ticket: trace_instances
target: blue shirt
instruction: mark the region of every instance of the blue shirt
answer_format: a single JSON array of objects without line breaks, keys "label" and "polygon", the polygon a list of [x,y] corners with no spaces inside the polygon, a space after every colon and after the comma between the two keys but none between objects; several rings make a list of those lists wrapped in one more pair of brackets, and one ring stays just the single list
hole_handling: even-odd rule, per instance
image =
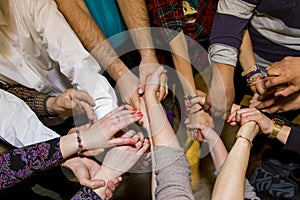
[{"label": "blue shirt", "polygon": [[104,34],[109,40],[109,41],[114,48],[118,47],[127,39],[128,35],[127,33],[121,33],[125,31],[126,31],[126,27],[117,4],[115,0],[85,0],[86,5],[88,8],[91,14]]}]

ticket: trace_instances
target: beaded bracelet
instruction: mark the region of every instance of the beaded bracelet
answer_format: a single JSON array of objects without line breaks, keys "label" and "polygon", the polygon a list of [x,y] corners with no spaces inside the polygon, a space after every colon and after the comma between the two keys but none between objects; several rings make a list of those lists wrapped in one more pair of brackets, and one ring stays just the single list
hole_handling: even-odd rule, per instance
[{"label": "beaded bracelet", "polygon": [[82,151],[83,147],[81,143],[81,140],[80,133],[79,129],[75,129],[77,130],[75,131],[77,136],[78,147],[77,151],[77,155],[80,155]]},{"label": "beaded bracelet", "polygon": [[249,73],[250,74],[247,74],[246,78],[248,86],[250,86],[260,81],[264,78],[264,76],[260,70],[258,69],[254,71]]}]

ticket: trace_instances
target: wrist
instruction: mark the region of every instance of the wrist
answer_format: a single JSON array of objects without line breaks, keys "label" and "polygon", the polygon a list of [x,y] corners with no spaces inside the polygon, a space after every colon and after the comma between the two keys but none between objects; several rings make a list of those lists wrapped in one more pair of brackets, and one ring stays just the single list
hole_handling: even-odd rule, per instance
[{"label": "wrist", "polygon": [[57,115],[54,108],[55,101],[56,97],[52,96],[47,96],[44,101],[44,107],[46,112],[50,115]]}]

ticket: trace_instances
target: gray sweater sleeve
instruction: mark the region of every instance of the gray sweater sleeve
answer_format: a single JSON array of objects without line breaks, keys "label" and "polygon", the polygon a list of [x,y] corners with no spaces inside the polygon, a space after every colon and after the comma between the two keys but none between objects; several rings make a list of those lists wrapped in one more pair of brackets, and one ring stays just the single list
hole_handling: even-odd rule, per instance
[{"label": "gray sweater sleeve", "polygon": [[194,198],[192,193],[190,176],[191,172],[189,164],[182,148],[178,148],[163,146],[165,147],[155,147],[155,159],[156,163],[155,170],[156,175],[157,187],[155,191],[155,195],[157,200],[193,200]]}]

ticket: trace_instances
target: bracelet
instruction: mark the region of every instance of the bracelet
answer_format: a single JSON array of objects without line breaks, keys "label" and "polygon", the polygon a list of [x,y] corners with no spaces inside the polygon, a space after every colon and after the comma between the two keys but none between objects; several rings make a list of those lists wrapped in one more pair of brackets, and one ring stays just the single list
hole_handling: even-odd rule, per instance
[{"label": "bracelet", "polygon": [[273,139],[275,139],[279,133],[281,129],[284,124],[278,123],[276,123],[278,122],[274,120],[276,119],[272,119],[272,121],[274,125],[272,132],[268,135],[268,138]]},{"label": "bracelet", "polygon": [[260,70],[258,69],[250,73],[246,76],[246,78],[248,86],[250,86],[260,81],[264,78],[264,76]]},{"label": "bracelet", "polygon": [[240,138],[246,139],[249,143],[251,147],[253,146],[252,141],[249,141],[251,140],[241,135],[238,136],[236,136],[235,139],[236,141],[239,137]]},{"label": "bracelet", "polygon": [[75,131],[77,136],[78,147],[77,151],[77,155],[80,155],[82,151],[83,147],[81,143],[81,140],[80,133],[79,129],[75,129],[77,130]]},{"label": "bracelet", "polygon": [[247,68],[249,69],[243,71],[241,74],[243,76],[248,75],[250,72],[255,71],[258,69],[258,65],[256,64],[253,65],[249,67],[251,68]]}]

